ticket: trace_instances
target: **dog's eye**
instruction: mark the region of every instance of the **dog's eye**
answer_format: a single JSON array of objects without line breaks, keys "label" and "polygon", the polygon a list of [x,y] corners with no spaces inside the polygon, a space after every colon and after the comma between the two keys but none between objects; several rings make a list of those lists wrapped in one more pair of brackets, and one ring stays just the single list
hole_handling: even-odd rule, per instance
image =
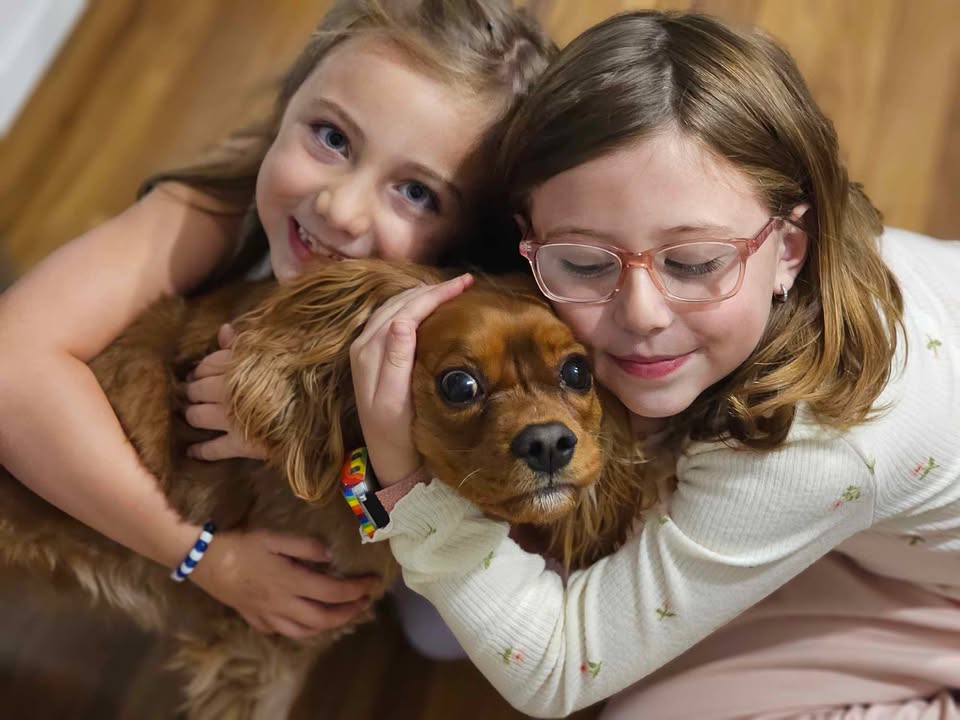
[{"label": "dog's eye", "polygon": [[438,384],[441,394],[446,401],[455,404],[465,404],[470,402],[478,396],[480,389],[478,380],[464,370],[452,370],[442,376]]},{"label": "dog's eye", "polygon": [[588,362],[583,356],[572,356],[565,361],[560,369],[560,378],[564,385],[574,390],[583,391],[589,390],[592,384],[592,378]]}]

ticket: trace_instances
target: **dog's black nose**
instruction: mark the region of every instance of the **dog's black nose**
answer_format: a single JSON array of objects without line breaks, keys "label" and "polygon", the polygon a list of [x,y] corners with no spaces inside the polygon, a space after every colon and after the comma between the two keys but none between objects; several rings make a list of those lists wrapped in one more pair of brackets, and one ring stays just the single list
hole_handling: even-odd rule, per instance
[{"label": "dog's black nose", "polygon": [[549,423],[529,425],[516,435],[510,446],[512,453],[517,457],[524,460],[532,470],[543,472],[555,472],[568,464],[573,455],[577,440],[576,435],[560,422],[549,422]]}]

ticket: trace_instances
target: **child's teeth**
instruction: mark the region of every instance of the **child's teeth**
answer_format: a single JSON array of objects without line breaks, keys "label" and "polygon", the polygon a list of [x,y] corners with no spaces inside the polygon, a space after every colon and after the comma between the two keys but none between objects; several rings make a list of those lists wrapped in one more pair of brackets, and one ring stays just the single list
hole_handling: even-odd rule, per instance
[{"label": "child's teeth", "polygon": [[301,240],[309,247],[316,252],[317,249],[315,241],[309,234],[302,226],[298,226],[298,234]]},{"label": "child's teeth", "polygon": [[311,235],[302,226],[298,225],[297,228],[298,235],[303,243],[315,253],[329,257],[335,257],[334,253],[330,252],[325,248]]}]

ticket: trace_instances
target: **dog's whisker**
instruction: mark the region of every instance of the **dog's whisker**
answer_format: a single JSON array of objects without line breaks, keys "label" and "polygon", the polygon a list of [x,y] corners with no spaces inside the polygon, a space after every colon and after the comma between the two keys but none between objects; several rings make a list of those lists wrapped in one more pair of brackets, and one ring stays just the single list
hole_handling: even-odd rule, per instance
[{"label": "dog's whisker", "polygon": [[477,468],[466,475],[461,481],[458,485],[458,489],[471,477],[481,471],[482,468]]}]

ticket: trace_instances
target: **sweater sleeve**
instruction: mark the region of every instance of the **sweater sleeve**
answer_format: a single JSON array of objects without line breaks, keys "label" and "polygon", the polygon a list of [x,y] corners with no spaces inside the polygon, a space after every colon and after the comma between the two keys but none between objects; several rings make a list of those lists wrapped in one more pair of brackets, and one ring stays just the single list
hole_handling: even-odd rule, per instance
[{"label": "sweater sleeve", "polygon": [[433,602],[476,666],[515,708],[538,717],[560,717],[608,697],[648,675],[789,580],[852,534],[871,525],[876,494],[871,467],[846,441],[804,433],[774,452],[758,453],[709,444],[688,455],[678,465],[678,485],[668,514],[647,516],[640,531],[616,553],[569,577],[565,585],[540,556],[526,553],[507,537],[508,524],[486,518],[478,509],[440,482],[415,486],[394,508],[389,525],[376,533],[375,540],[388,539],[410,587]]}]

